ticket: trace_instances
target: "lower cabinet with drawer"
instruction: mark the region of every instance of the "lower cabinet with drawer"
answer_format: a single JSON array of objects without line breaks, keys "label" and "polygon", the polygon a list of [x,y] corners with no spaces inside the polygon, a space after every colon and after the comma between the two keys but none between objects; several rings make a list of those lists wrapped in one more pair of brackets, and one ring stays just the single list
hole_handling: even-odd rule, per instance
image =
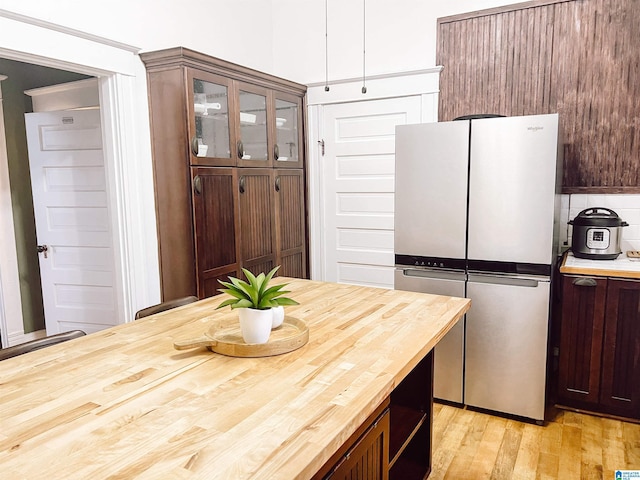
[{"label": "lower cabinet with drawer", "polygon": [[407,376],[393,391],[390,395],[316,474],[312,480],[421,480],[427,477],[431,469],[432,416],[433,412],[433,352],[430,352]]},{"label": "lower cabinet with drawer", "polygon": [[596,276],[566,275],[562,277],[562,307],[560,332],[558,386],[558,401],[560,405],[602,413],[636,419],[640,419],[640,281],[631,279]]}]

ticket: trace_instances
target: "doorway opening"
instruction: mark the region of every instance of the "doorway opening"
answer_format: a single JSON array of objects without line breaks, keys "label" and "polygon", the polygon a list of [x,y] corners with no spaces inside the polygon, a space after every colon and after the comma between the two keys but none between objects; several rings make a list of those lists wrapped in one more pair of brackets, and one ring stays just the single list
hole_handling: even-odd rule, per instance
[{"label": "doorway opening", "polygon": [[4,132],[6,147],[6,155],[2,159],[8,175],[16,260],[18,271],[18,279],[11,279],[9,275],[4,276],[8,282],[18,280],[18,286],[23,325],[25,331],[39,337],[45,328],[43,301],[36,248],[37,243],[32,195],[32,184],[30,178],[26,135],[24,118],[26,113],[33,112],[31,96],[23,94],[25,90],[56,85],[92,78],[89,76],[42,66],[0,58],[0,71],[6,78],[2,83],[3,100]]},{"label": "doorway opening", "polygon": [[[148,107],[146,95],[146,73],[137,53],[137,48],[28,17],[10,14],[0,10],[0,22],[3,28],[3,46],[0,50],[0,58],[77,74],[83,77],[97,77],[101,108],[100,113],[104,143],[105,168],[115,260],[116,308],[116,323],[132,321],[135,310],[159,301],[160,297],[153,185]],[[22,280],[6,266],[8,259],[0,255],[0,333],[3,347],[23,342],[38,335],[25,329],[21,300],[7,293]],[[5,137],[3,128],[0,132],[1,146],[13,139]],[[6,196],[8,186],[0,181],[0,196]],[[6,234],[0,231],[1,244],[7,243]],[[6,202],[2,202],[2,215],[5,215]]]}]

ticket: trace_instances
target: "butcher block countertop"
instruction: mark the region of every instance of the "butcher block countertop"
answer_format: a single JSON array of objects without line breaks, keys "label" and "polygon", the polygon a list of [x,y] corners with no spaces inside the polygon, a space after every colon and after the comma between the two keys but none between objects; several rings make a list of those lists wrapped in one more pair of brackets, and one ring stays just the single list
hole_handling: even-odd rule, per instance
[{"label": "butcher block countertop", "polygon": [[615,260],[596,260],[580,258],[575,257],[571,251],[565,253],[560,269],[560,273],[598,276],[602,276],[632,278],[640,278],[640,258],[629,258],[624,251]]},{"label": "butcher block countertop", "polygon": [[216,321],[235,321],[237,313],[228,309],[214,310],[223,297],[211,298],[58,345],[0,362],[0,462],[2,478],[91,479],[309,479],[341,446],[470,307],[468,299],[294,279],[280,278],[300,306],[285,307],[287,314],[308,323],[310,341],[300,349],[278,356],[259,358],[226,357],[202,347],[191,351],[175,351],[172,342],[201,336]]}]

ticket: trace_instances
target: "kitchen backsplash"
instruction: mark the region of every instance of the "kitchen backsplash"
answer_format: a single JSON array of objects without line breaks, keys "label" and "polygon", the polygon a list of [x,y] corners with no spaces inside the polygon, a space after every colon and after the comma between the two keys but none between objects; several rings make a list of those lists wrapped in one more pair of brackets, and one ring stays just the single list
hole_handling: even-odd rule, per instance
[{"label": "kitchen backsplash", "polygon": [[615,195],[573,194],[571,195],[562,195],[561,204],[561,218],[564,225],[560,232],[560,241],[564,250],[571,245],[571,238],[572,228],[567,222],[575,218],[583,209],[594,207],[606,207],[616,212],[622,220],[627,222],[630,226],[622,228],[621,249],[624,252],[628,250],[640,250],[640,195],[631,195],[621,194]]}]

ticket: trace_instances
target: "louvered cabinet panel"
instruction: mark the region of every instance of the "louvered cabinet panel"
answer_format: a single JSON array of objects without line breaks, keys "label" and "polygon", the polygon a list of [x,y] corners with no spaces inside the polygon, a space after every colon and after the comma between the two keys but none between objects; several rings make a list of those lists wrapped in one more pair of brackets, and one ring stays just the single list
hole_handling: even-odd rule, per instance
[{"label": "louvered cabinet panel", "polygon": [[217,294],[218,279],[226,280],[229,275],[237,276],[239,268],[238,242],[239,214],[239,208],[236,195],[238,188],[237,169],[231,168],[192,167],[193,200],[194,218],[194,232],[196,247],[196,254],[198,297],[203,298]]},{"label": "louvered cabinet panel", "polygon": [[254,273],[267,272],[276,265],[276,251],[275,238],[276,234],[273,198],[274,186],[274,175],[272,169],[262,169],[244,168],[238,170],[238,183],[240,214],[240,229],[241,235],[240,246],[241,265]]},{"label": "louvered cabinet panel", "polygon": [[640,282],[632,280],[613,279],[609,278],[608,282],[602,367],[602,378],[600,402],[606,408],[609,413],[636,418],[640,418]]},{"label": "louvered cabinet panel", "polygon": [[388,458],[390,418],[388,409],[382,415],[359,440],[356,444],[345,456],[342,461],[332,473],[327,478],[333,480],[388,480]]},{"label": "louvered cabinet panel", "polygon": [[563,284],[558,398],[561,405],[640,420],[640,319],[640,280],[622,278],[574,276],[564,275],[562,279]]},{"label": "louvered cabinet panel", "polygon": [[388,397],[375,411],[336,452],[318,472],[313,476],[311,480],[389,480],[389,456],[391,423],[389,405],[390,405]]},{"label": "louvered cabinet panel", "polygon": [[599,401],[601,362],[607,282],[606,278],[574,276],[563,276],[561,333],[559,359],[559,388],[558,395],[562,403],[581,402],[585,405],[597,405]]},{"label": "louvered cabinet panel", "polygon": [[306,241],[304,172],[303,170],[285,169],[277,169],[275,173],[274,185],[276,202],[276,221],[278,227],[276,236],[278,256],[277,262],[281,267],[278,274],[284,276],[300,278],[306,278]]},{"label": "louvered cabinet panel", "polygon": [[640,63],[638,59],[640,35],[633,34],[640,20],[640,9],[636,0],[539,0],[483,10],[438,19],[436,64],[444,66],[440,78],[439,121],[448,121],[462,115],[488,113],[510,116],[536,114],[559,113],[564,133],[564,170],[563,193],[640,193],[640,130],[636,124],[640,108]]}]

